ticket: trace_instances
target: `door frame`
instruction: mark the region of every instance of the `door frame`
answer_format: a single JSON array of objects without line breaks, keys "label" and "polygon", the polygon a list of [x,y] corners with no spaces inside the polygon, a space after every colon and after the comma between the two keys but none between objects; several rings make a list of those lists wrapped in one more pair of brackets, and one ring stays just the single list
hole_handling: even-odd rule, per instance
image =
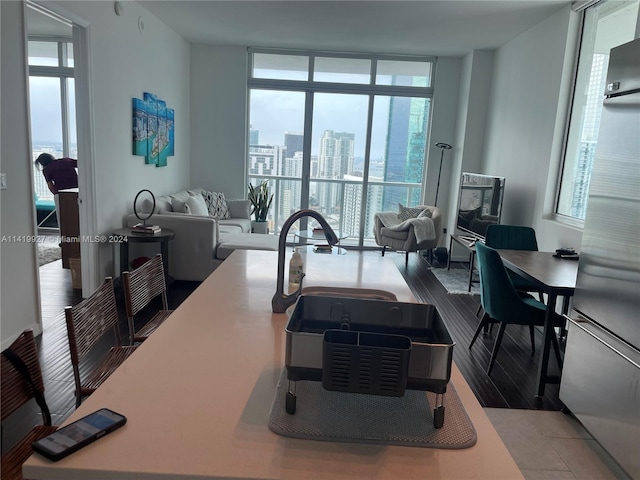
[{"label": "door frame", "polygon": [[[91,46],[90,23],[78,15],[55,3],[41,0],[27,0],[24,4],[25,30],[28,34],[28,25],[26,25],[26,9],[31,5],[55,17],[72,24],[73,34],[76,119],[76,133],[78,152],[78,156],[82,156],[82,167],[78,169],[78,190],[80,239],[95,235],[97,228],[97,212],[94,194],[95,190],[95,152],[93,110],[91,82],[91,63],[90,58]],[[80,248],[81,253],[82,291],[83,298],[88,296],[98,287],[98,249],[95,243],[80,241]],[[25,58],[27,65],[29,58]]]}]

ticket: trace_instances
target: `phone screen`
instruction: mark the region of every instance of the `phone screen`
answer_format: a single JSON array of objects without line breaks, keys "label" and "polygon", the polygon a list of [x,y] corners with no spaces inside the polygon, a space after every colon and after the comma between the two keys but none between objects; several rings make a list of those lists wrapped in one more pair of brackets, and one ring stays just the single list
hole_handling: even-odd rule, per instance
[{"label": "phone screen", "polygon": [[101,409],[77,421],[62,428],[56,432],[38,441],[39,446],[55,455],[59,454],[70,449],[79,444],[93,437],[95,438],[100,432],[106,433],[116,426],[122,425],[126,421],[125,417],[107,409]]}]

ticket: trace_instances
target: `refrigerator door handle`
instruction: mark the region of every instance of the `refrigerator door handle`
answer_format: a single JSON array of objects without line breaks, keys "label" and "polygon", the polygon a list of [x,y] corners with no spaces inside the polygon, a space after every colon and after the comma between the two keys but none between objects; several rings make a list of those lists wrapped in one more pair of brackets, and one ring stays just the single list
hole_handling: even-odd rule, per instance
[{"label": "refrigerator door handle", "polygon": [[618,349],[613,346],[605,341],[602,336],[598,336],[588,329],[581,324],[587,324],[599,329],[599,327],[596,327],[592,322],[587,319],[582,317],[574,318],[570,317],[567,315],[563,315],[564,318],[576,327],[584,332],[627,361],[636,367],[640,369],[640,365]]}]

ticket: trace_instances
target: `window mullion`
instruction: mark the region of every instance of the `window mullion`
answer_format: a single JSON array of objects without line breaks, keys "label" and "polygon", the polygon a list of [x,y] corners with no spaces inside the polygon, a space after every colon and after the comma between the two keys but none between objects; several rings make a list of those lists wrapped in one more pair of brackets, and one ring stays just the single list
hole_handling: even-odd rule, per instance
[{"label": "window mullion", "polygon": [[61,105],[62,123],[62,131],[63,149],[63,153],[65,157],[70,157],[70,135],[69,130],[68,93],[67,82],[66,78],[60,78]]},{"label": "window mullion", "polygon": [[52,77],[61,77],[74,78],[74,72],[73,68],[69,67],[58,67],[36,66],[29,66],[29,76]]},{"label": "window mullion", "polygon": [[[313,110],[314,96],[314,92],[307,91],[305,97],[304,127],[303,132],[303,161],[301,185],[301,209],[309,208],[310,181],[311,175],[311,159],[312,137]],[[307,229],[307,218],[305,217],[300,220],[301,224],[300,226],[301,230]]]},{"label": "window mullion", "polygon": [[359,246],[363,246],[365,231],[366,217],[368,208],[367,195],[368,197],[369,174],[371,151],[371,146],[374,108],[375,102],[375,96],[370,93],[367,117],[367,123],[365,145],[365,155],[363,173],[361,205],[359,233]]},{"label": "window mullion", "polygon": [[389,85],[376,85],[354,84],[326,82],[311,82],[288,80],[256,79],[249,79],[248,84],[249,88],[297,91],[305,91],[312,90],[319,93],[344,93],[367,94],[394,96],[419,97],[433,97],[433,87],[420,87]]}]

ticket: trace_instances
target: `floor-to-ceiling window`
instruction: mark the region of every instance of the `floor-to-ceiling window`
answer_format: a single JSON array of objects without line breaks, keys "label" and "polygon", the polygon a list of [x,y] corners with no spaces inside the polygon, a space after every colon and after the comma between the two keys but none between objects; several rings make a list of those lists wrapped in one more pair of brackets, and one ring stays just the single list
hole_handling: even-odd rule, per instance
[{"label": "floor-to-ceiling window", "polygon": [[636,0],[602,0],[591,5],[584,11],[583,26],[573,96],[573,100],[569,122],[556,209],[557,214],[581,221],[585,219],[592,168],[597,145],[610,49],[635,39],[638,21],[640,3]]},{"label": "floor-to-ceiling window", "polygon": [[430,58],[388,57],[251,50],[249,72],[248,181],[254,185],[267,180],[275,197],[268,219],[273,229],[278,230],[291,213],[302,208],[314,209],[322,214],[333,227],[349,237],[342,244],[361,246],[373,244],[373,216],[377,211],[398,210],[398,204],[413,206],[420,203],[424,172],[434,61]]}]

